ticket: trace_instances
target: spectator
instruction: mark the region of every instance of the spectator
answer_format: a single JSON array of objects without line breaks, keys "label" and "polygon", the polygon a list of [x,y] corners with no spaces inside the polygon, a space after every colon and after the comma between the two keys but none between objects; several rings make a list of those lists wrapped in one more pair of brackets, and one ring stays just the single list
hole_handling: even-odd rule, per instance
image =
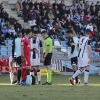
[{"label": "spectator", "polygon": [[37,4],[35,9],[37,12],[38,10],[40,14],[41,11],[40,6],[41,5]]},{"label": "spectator", "polygon": [[21,31],[22,27],[20,23],[19,24],[19,20],[17,20],[17,21],[14,25],[15,31],[17,32]]},{"label": "spectator", "polygon": [[59,3],[58,5],[58,0],[54,0],[56,1],[53,3],[53,9],[55,9],[55,5],[58,9]]},{"label": "spectator", "polygon": [[85,20],[88,21],[86,22],[91,21],[92,18],[91,13],[92,12],[88,12],[89,13],[85,16]]},{"label": "spectator", "polygon": [[12,16],[10,16],[9,21],[10,24],[13,25],[15,24],[17,20]]},{"label": "spectator", "polygon": [[48,14],[48,18],[50,22],[51,20],[53,22],[55,17],[54,16],[53,12],[52,11],[51,9]]},{"label": "spectator", "polygon": [[0,45],[5,45],[5,38],[4,34],[1,34],[0,39]]},{"label": "spectator", "polygon": [[49,36],[51,36],[53,31],[53,25],[51,21],[50,21],[48,25],[47,24]]},{"label": "spectator", "polygon": [[2,2],[0,5],[0,14],[4,8],[4,4]]},{"label": "spectator", "polygon": [[65,20],[67,20],[67,13],[66,13],[61,17]]},{"label": "spectator", "polygon": [[56,33],[56,30],[57,32],[59,28],[60,28],[62,27],[58,24],[60,23],[55,22],[54,28]]},{"label": "spectator", "polygon": [[[69,15],[68,13],[68,17],[71,19],[69,20],[73,20],[74,16],[72,12],[71,11]],[[66,19],[67,21],[67,18]]]},{"label": "spectator", "polygon": [[47,12],[48,11],[44,10],[42,16],[43,21],[44,20],[47,19],[48,21],[48,17]]},{"label": "spectator", "polygon": [[8,32],[10,36],[9,37],[13,39],[16,37],[16,33],[14,27],[15,26],[11,26],[11,27],[8,31]]},{"label": "spectator", "polygon": [[79,22],[80,20],[80,16],[77,11],[74,16],[75,19],[76,17]]},{"label": "spectator", "polygon": [[97,27],[94,27],[94,37],[97,42],[100,41],[100,33],[97,29]]},{"label": "spectator", "polygon": [[65,5],[64,7],[63,5],[62,10],[59,11],[62,13],[60,13],[62,17],[65,13],[67,13]]},{"label": "spectator", "polygon": [[3,9],[1,14],[2,18],[6,21],[4,22],[8,21],[9,17],[8,13]]},{"label": "spectator", "polygon": [[65,3],[64,0],[61,0],[61,3],[59,5],[59,10],[62,11],[63,7],[64,5],[65,7]]},{"label": "spectator", "polygon": [[92,16],[96,16],[97,15],[97,11],[95,5],[91,10],[91,14]]},{"label": "spectator", "polygon": [[66,23],[66,27],[68,30],[69,26],[73,26],[73,21],[69,18],[71,17],[67,17]]},{"label": "spectator", "polygon": [[22,11],[23,7],[22,9],[22,4],[20,0],[18,0],[15,5],[16,7],[17,13],[19,17],[22,15]]},{"label": "spectator", "polygon": [[84,0],[80,0],[80,2],[77,7],[77,9],[80,15],[81,12],[82,11],[86,8],[85,7],[83,1]]},{"label": "spectator", "polygon": [[1,30],[1,33],[4,34],[5,38],[8,38],[9,36],[8,34],[8,30],[5,24]]},{"label": "spectator", "polygon": [[89,22],[86,27],[86,29],[89,29],[92,33],[93,31],[93,27],[92,22]]},{"label": "spectator", "polygon": [[62,28],[67,28],[66,24],[66,20],[62,18],[61,25]]},{"label": "spectator", "polygon": [[97,13],[100,9],[100,4],[99,0],[95,6],[97,11]]},{"label": "spectator", "polygon": [[55,14],[55,19],[59,18],[61,21],[62,18],[59,11],[57,10]]},{"label": "spectator", "polygon": [[60,28],[56,31],[57,37],[58,39],[62,41],[64,41],[63,35],[62,32],[62,28]]},{"label": "spectator", "polygon": [[73,28],[78,36],[79,32],[80,34],[80,22],[76,19],[78,18],[74,18],[73,23]]},{"label": "spectator", "polygon": [[30,10],[29,16],[29,20],[30,20],[33,21],[31,20],[36,20],[36,14],[34,10]]},{"label": "spectator", "polygon": [[31,10],[34,5],[34,0],[31,0],[30,4],[29,5],[31,6],[29,6]]},{"label": "spectator", "polygon": [[71,7],[73,7],[70,9],[77,10],[77,3],[75,1]]},{"label": "spectator", "polygon": [[67,14],[74,13],[73,7],[72,6],[67,10]]},{"label": "spectator", "polygon": [[40,8],[40,2],[39,4],[38,0],[36,0],[36,3],[35,1],[34,5],[36,9],[38,4]]},{"label": "spectator", "polygon": [[87,0],[84,6],[86,8],[84,9],[90,8],[89,2]]},{"label": "spectator", "polygon": [[30,10],[28,5],[27,4],[25,9],[23,9],[23,12],[24,22],[28,22],[29,18],[29,16]]},{"label": "spectator", "polygon": [[42,2],[40,2],[41,9],[44,5],[46,9],[48,6],[47,2],[44,1],[46,0],[42,0]]},{"label": "spectator", "polygon": [[23,10],[26,9],[26,6],[30,6],[28,2],[28,0],[24,0],[22,3]]}]

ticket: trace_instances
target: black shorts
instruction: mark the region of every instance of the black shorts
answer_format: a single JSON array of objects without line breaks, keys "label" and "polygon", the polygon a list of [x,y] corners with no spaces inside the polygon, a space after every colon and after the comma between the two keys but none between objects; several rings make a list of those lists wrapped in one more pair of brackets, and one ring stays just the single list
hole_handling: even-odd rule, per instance
[{"label": "black shorts", "polygon": [[44,66],[51,65],[52,53],[48,53],[48,54],[45,59],[44,64]]},{"label": "black shorts", "polygon": [[21,67],[20,66],[22,65],[21,56],[17,57],[16,56],[16,60],[17,66]]},{"label": "black shorts", "polygon": [[72,59],[71,57],[71,65],[77,65],[78,61],[77,57],[73,57]]}]

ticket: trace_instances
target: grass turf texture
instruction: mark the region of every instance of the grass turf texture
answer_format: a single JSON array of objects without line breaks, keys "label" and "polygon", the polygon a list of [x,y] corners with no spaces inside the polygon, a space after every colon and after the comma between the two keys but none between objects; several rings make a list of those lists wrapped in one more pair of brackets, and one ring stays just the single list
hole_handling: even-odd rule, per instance
[{"label": "grass turf texture", "polygon": [[[69,82],[69,78],[70,76],[55,75],[54,77],[53,75],[53,85],[51,86],[44,86],[40,85],[30,86],[16,86],[10,85],[9,76],[0,76],[0,100],[100,100],[100,77],[96,76],[90,76],[89,79],[89,83],[93,84],[91,85],[93,86],[85,86],[81,85],[77,86],[71,86]],[[42,82],[45,82],[46,78],[47,77],[42,77]],[[81,78],[81,83],[83,83],[83,76],[79,77]]]}]

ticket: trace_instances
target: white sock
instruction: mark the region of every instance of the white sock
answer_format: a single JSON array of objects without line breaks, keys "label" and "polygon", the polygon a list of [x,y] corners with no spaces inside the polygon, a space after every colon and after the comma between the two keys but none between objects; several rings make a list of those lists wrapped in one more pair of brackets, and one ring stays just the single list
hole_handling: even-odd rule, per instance
[{"label": "white sock", "polygon": [[40,80],[41,82],[41,72],[37,72],[38,83]]},{"label": "white sock", "polygon": [[10,77],[11,85],[14,80],[14,73],[13,75],[10,71]]},{"label": "white sock", "polygon": [[34,76],[34,72],[30,72],[30,75]]},{"label": "white sock", "polygon": [[72,77],[74,80],[76,76],[77,77],[79,74],[80,76],[81,70],[77,70]]},{"label": "white sock", "polygon": [[85,69],[84,74],[84,83],[88,83],[89,71],[86,71]]}]

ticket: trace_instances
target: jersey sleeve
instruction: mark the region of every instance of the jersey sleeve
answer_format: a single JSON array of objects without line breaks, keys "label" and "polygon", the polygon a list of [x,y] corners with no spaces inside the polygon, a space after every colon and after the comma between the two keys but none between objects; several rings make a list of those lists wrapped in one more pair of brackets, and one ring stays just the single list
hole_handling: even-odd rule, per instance
[{"label": "jersey sleeve", "polygon": [[88,43],[86,44],[91,45],[91,40],[88,40]]},{"label": "jersey sleeve", "polygon": [[48,38],[46,41],[46,46],[50,46],[50,40]]},{"label": "jersey sleeve", "polygon": [[40,47],[44,47],[42,45],[42,41],[40,39],[40,44],[39,42]]}]

